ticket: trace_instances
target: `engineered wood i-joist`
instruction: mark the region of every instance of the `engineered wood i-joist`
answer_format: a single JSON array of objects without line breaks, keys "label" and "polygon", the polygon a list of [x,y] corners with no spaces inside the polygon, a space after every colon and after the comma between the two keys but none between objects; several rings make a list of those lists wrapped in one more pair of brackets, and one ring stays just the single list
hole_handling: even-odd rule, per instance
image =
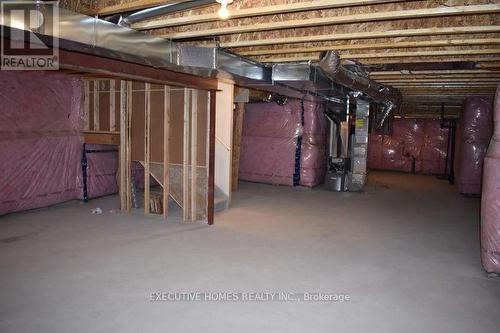
[{"label": "engineered wood i-joist", "polygon": [[500,38],[486,38],[484,39],[448,39],[440,40],[418,41],[403,42],[373,43],[347,44],[327,45],[316,47],[309,47],[287,48],[273,49],[257,50],[237,52],[239,54],[245,56],[270,55],[279,54],[320,52],[330,50],[336,50],[340,51],[349,50],[379,49],[400,48],[438,47],[453,46],[460,46],[495,45],[500,44]]},{"label": "engineered wood i-joist", "polygon": [[86,14],[93,15],[97,15],[101,16],[127,12],[134,11],[156,6],[175,3],[182,2],[186,2],[190,0],[136,0],[134,1],[126,2],[120,1],[121,3],[114,5],[108,6],[98,7],[96,11],[90,12]]},{"label": "engineered wood i-joist", "polygon": [[440,80],[445,79],[491,79],[500,78],[500,71],[499,73],[477,74],[443,74],[439,75],[433,74],[411,74],[389,75],[376,75],[370,74],[370,78],[377,80],[420,80],[427,79],[431,80],[440,79]]},{"label": "engineered wood i-joist", "polygon": [[294,28],[294,29],[307,27],[342,24],[380,21],[406,19],[428,18],[437,17],[462,15],[485,14],[491,14],[500,12],[500,5],[496,4],[489,4],[487,5],[479,5],[448,7],[442,7],[419,9],[404,10],[383,12],[374,12],[363,14],[359,14],[317,18],[253,24],[228,27],[198,30],[168,34],[163,36],[172,39],[181,39],[232,34]]},{"label": "engineered wood i-joist", "polygon": [[[416,57],[386,58],[372,58],[361,61],[366,65],[376,64],[411,63],[425,63],[448,62],[453,62],[457,61],[466,62],[477,62],[476,67],[481,68],[500,68],[500,66],[495,62],[500,62],[500,57],[486,56],[457,55],[455,56],[437,56],[428,58]],[[316,57],[312,56],[299,56],[297,57],[260,59],[259,61],[271,63],[278,62],[289,62],[306,61],[319,62],[319,56]],[[345,59],[357,59],[351,55],[351,57],[344,59],[343,64],[345,64]],[[496,63],[489,66],[486,64],[490,62],[494,62]]]},{"label": "engineered wood i-joist", "polygon": [[398,75],[402,76],[419,75],[427,75],[456,74],[473,74],[471,75],[480,74],[493,74],[498,72],[482,69],[467,69],[465,70],[426,70],[412,71],[409,73],[403,73],[400,71],[380,71],[376,70],[370,72],[370,76],[385,76]]},{"label": "engineered wood i-joist", "polygon": [[389,83],[433,83],[440,82],[444,83],[449,82],[461,82],[465,83],[470,82],[472,83],[477,82],[500,82],[500,77],[495,78],[433,78],[429,79],[411,78],[386,79],[382,78],[377,79],[378,82]]},{"label": "engineered wood i-joist", "polygon": [[[241,9],[231,10],[229,19],[233,19],[249,17],[287,13],[335,8],[380,4],[390,2],[402,2],[407,0],[318,0],[314,1],[283,4],[260,7],[256,7]],[[221,20],[218,13],[206,13],[208,14],[188,15],[177,17],[157,19],[146,22],[139,22],[132,25],[132,29],[140,30],[155,29],[182,25],[203,23],[217,21]]]},{"label": "engineered wood i-joist", "polygon": [[[340,59],[365,59],[388,58],[426,57],[455,56],[487,55],[500,55],[500,48],[497,49],[479,49],[469,50],[471,49],[463,50],[462,49],[456,50],[438,50],[426,51],[404,52],[397,52],[385,53],[381,52],[377,53],[362,53],[358,54],[350,53],[340,53]],[[320,53],[309,56],[285,57],[256,58],[266,62],[287,62],[294,61],[317,60],[319,59]]]},{"label": "engineered wood i-joist", "polygon": [[301,36],[277,38],[240,40],[229,42],[221,42],[219,46],[226,48],[234,48],[256,46],[270,45],[289,44],[346,40],[367,39],[402,37],[435,36],[440,35],[478,34],[487,33],[495,33],[500,32],[500,25],[492,25],[490,26],[478,26],[456,27],[442,27],[430,28],[374,31],[347,33],[305,36]]}]

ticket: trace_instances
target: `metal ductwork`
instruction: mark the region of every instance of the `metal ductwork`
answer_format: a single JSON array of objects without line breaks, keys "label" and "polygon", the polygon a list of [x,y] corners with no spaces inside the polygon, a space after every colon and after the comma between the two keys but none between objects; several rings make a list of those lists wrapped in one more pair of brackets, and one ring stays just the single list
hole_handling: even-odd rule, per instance
[{"label": "metal ductwork", "polygon": [[[169,40],[147,34],[96,18],[83,15],[61,8],[58,16],[60,29],[57,38],[58,45],[50,45],[62,49],[96,55],[102,57],[116,59],[138,64],[206,77],[234,80],[236,84],[246,87],[263,90],[292,98],[306,98],[312,100],[324,100],[338,103],[345,99],[347,92],[344,88],[334,82],[322,73],[317,66],[309,63],[276,65],[274,68],[219,48],[178,44]],[[0,24],[13,29],[31,30],[22,22],[13,22],[0,16]],[[34,32],[40,36],[55,36],[51,26],[43,24]],[[42,38],[50,44],[53,38]],[[47,11],[44,15],[48,18],[51,12]]]},{"label": "metal ductwork", "polygon": [[384,124],[389,118],[390,116],[399,111],[402,103],[402,96],[399,90],[390,86],[380,84],[368,78],[356,74],[346,69],[341,66],[341,60],[337,51],[328,51],[322,57],[319,63],[320,67],[329,78],[355,91],[359,91],[376,102],[381,103],[384,107],[381,115],[377,124],[376,124],[378,128],[382,128]]},{"label": "metal ductwork", "polygon": [[[120,16],[118,22],[119,26],[125,26],[127,27],[134,23],[144,20],[152,18],[158,16],[169,14],[175,12],[210,5],[217,2],[214,0],[197,0],[185,1],[179,0],[179,1],[172,3],[149,8],[135,12],[125,16]],[[117,16],[113,16],[109,19],[113,20]]]}]

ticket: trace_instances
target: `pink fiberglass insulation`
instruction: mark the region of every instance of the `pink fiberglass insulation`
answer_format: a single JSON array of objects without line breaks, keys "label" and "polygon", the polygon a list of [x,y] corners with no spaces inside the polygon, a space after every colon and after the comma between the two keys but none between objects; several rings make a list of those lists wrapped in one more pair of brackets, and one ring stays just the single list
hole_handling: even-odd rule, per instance
[{"label": "pink fiberglass insulation", "polygon": [[494,107],[494,134],[488,147],[486,156],[484,160],[484,166],[481,209],[481,255],[484,268],[489,272],[500,273],[500,85],[495,96]]},{"label": "pink fiberglass insulation", "polygon": [[327,148],[328,122],[325,115],[324,108],[324,104],[320,103],[316,103],[309,101],[304,101],[304,122],[302,134],[301,160],[300,165],[300,185],[308,187],[313,187],[324,183],[326,172]]},{"label": "pink fiberglass insulation", "polygon": [[326,170],[326,147],[327,123],[322,104],[304,101],[304,122],[302,126],[302,101],[290,99],[285,105],[281,106],[274,103],[255,103],[247,104],[245,113],[240,161],[239,178],[243,180],[273,184],[294,186],[294,175],[296,171],[296,158],[298,137],[303,137],[300,152],[300,185],[312,187],[323,183]]},{"label": "pink fiberglass insulation", "polygon": [[419,173],[426,174],[443,174],[445,170],[446,159],[447,155],[448,134],[448,130],[441,128],[439,120],[431,119],[395,119],[393,122],[393,131],[390,135],[373,132],[369,135],[368,156],[368,167],[372,169]]},{"label": "pink fiberglass insulation", "polygon": [[78,198],[81,194],[81,171],[80,164],[83,140],[78,131],[83,125],[81,114],[82,81],[56,74],[38,73],[24,73],[3,71],[0,77],[0,97],[2,108],[0,115],[0,161],[2,168],[0,175],[0,215],[7,213],[46,206]]},{"label": "pink fiberglass insulation", "polygon": [[119,192],[118,191],[117,173],[118,167],[118,147],[110,145],[86,145],[87,157],[87,182],[88,198],[94,198]]},{"label": "pink fiberglass insulation", "polygon": [[290,138],[281,138],[250,136],[243,136],[242,140],[240,161],[239,178],[243,180],[273,184],[286,185],[293,186],[293,176],[295,169],[295,159],[296,143],[294,139]]},{"label": "pink fiberglass insulation", "polygon": [[459,192],[465,194],[477,194],[481,193],[481,185],[483,161],[492,133],[493,127],[491,98],[481,97],[471,97],[464,100],[463,110],[460,122],[460,134],[457,141],[456,172],[456,182]]},{"label": "pink fiberglass insulation", "polygon": [[416,172],[423,174],[431,174],[435,175],[440,174],[444,174],[446,167],[448,151],[448,136],[449,130],[446,128],[442,128],[439,120],[434,120],[428,119],[424,121],[424,134],[420,157],[416,162]]}]

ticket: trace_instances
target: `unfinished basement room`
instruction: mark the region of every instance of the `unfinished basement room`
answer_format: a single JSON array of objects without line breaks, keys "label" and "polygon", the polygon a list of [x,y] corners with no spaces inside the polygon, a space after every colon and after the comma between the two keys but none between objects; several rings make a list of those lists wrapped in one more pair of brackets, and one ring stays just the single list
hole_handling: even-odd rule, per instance
[{"label": "unfinished basement room", "polygon": [[1,0],[0,143],[0,333],[119,332],[252,332],[500,333],[500,2],[496,0],[101,0],[19,1]]}]

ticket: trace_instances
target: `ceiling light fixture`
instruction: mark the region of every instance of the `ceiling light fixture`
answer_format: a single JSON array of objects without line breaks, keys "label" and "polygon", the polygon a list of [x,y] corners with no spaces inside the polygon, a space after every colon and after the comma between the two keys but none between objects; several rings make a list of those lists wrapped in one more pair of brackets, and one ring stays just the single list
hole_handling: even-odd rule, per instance
[{"label": "ceiling light fixture", "polygon": [[223,20],[225,20],[229,18],[230,14],[229,10],[227,9],[227,5],[232,3],[234,1],[232,0],[216,0],[219,4],[220,2],[221,7],[218,12],[218,16]]}]

